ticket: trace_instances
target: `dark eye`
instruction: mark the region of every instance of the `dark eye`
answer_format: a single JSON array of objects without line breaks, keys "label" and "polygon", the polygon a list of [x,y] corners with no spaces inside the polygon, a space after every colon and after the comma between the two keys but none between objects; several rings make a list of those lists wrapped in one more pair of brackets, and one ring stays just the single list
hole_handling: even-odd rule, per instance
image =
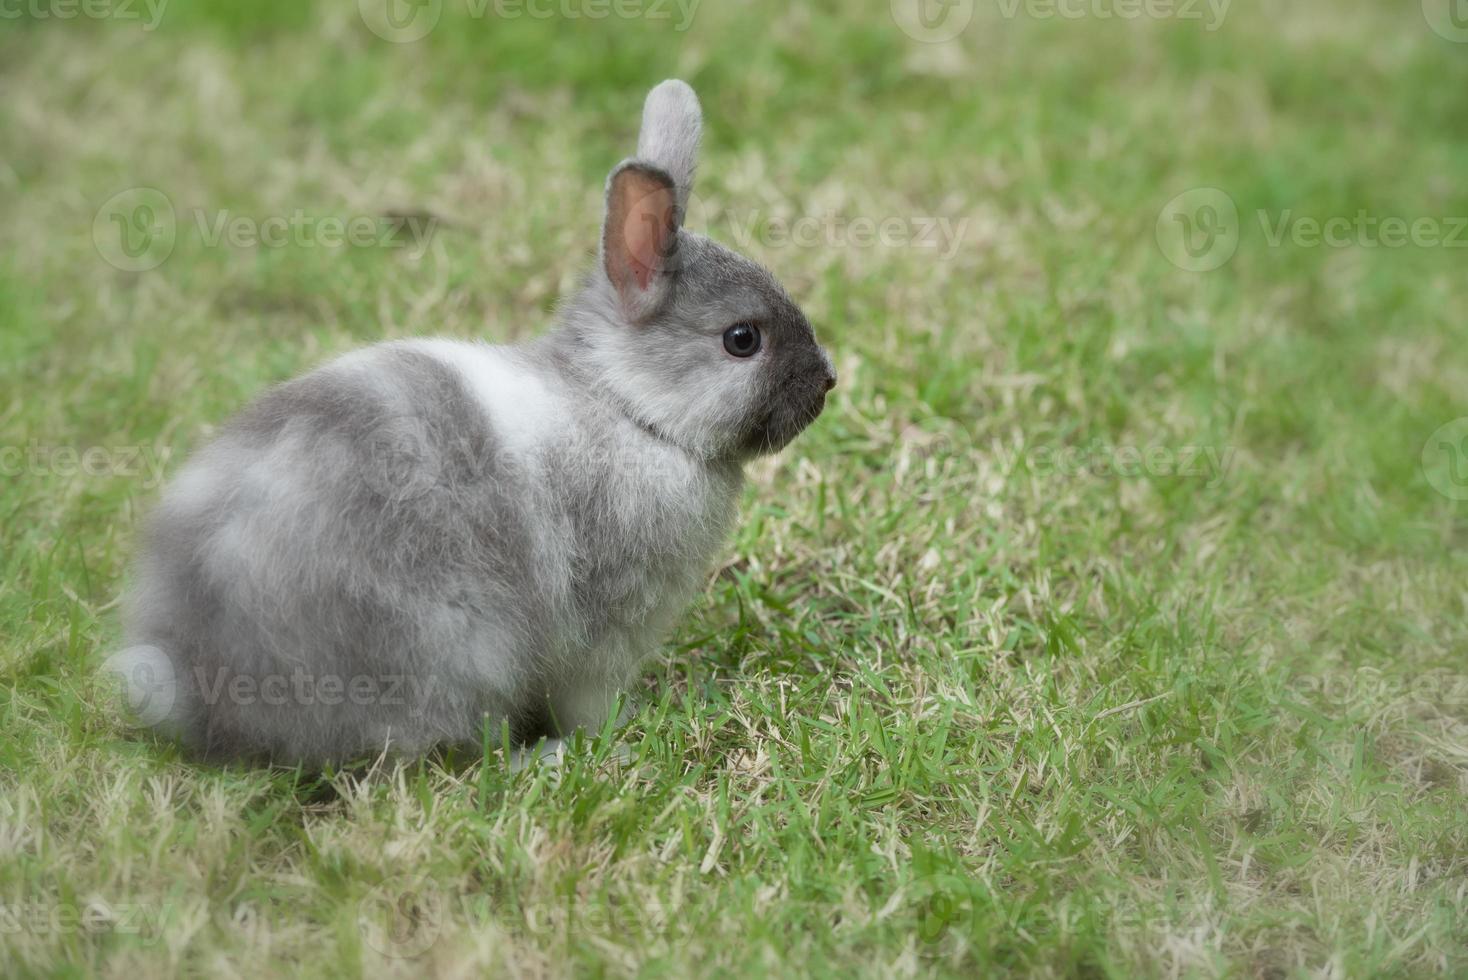
[{"label": "dark eye", "polygon": [[735,357],[744,358],[751,357],[761,349],[761,334],[757,327],[750,324],[737,324],[724,332],[724,345],[727,352]]}]

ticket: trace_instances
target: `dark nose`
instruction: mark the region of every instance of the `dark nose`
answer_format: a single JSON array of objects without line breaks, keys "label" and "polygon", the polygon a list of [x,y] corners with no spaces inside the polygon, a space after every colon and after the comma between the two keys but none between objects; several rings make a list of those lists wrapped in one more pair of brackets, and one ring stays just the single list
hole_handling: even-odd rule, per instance
[{"label": "dark nose", "polygon": [[833,369],[827,375],[825,379],[825,390],[828,392],[834,389],[837,385],[837,377]]}]

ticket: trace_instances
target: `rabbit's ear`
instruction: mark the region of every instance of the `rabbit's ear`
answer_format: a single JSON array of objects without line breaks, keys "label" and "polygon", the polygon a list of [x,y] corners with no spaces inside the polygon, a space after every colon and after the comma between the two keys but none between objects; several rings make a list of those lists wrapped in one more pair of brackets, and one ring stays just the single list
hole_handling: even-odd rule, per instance
[{"label": "rabbit's ear", "polygon": [[702,127],[702,114],[698,98],[693,89],[683,81],[674,79],[662,82],[650,92],[645,103],[637,159],[666,173],[673,179],[680,211],[686,208],[697,164]]},{"label": "rabbit's ear", "polygon": [[686,209],[697,161],[702,125],[701,108],[694,92],[684,81],[668,80],[655,87],[646,99],[637,156],[621,164],[609,177],[602,252],[604,268],[621,301],[624,314],[631,323],[642,323],[660,308],[668,297],[677,265],[678,234]]},{"label": "rabbit's ear", "polygon": [[636,160],[624,162],[613,172],[608,182],[607,207],[602,246],[604,270],[618,295],[626,318],[634,324],[644,322],[662,306],[671,289],[671,273],[674,269],[680,216],[674,182],[667,173]]}]

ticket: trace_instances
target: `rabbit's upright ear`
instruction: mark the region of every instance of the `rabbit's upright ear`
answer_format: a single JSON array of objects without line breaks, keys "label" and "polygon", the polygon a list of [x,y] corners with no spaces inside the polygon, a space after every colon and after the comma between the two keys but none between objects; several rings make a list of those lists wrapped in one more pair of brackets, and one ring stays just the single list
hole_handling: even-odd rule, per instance
[{"label": "rabbit's upright ear", "polygon": [[678,238],[696,166],[702,123],[698,100],[691,87],[673,79],[654,88],[646,100],[637,156],[622,163],[608,179],[607,208],[602,243],[603,265],[630,323],[641,323],[653,315],[665,302],[672,288],[672,276],[677,268]]},{"label": "rabbit's upright ear", "polygon": [[603,260],[605,271],[620,300],[623,314],[630,323],[643,323],[662,307],[672,289],[671,274],[675,267],[679,215],[673,181],[667,174],[636,161],[628,161],[615,170],[608,182],[606,219],[603,234]]},{"label": "rabbit's upright ear", "polygon": [[692,88],[681,80],[668,80],[655,87],[645,101],[637,158],[665,172],[673,179],[680,211],[686,208],[697,164],[702,127],[701,104]]}]

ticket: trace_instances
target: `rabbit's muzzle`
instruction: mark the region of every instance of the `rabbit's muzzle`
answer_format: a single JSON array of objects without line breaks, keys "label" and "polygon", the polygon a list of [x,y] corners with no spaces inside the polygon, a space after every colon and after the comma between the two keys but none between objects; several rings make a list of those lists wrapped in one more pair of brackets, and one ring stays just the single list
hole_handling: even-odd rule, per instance
[{"label": "rabbit's muzzle", "polygon": [[808,353],[779,378],[765,411],[757,417],[744,441],[744,448],[751,455],[772,454],[782,449],[820,416],[824,409],[828,393],[836,387],[837,377],[828,355],[821,347],[812,344]]}]

